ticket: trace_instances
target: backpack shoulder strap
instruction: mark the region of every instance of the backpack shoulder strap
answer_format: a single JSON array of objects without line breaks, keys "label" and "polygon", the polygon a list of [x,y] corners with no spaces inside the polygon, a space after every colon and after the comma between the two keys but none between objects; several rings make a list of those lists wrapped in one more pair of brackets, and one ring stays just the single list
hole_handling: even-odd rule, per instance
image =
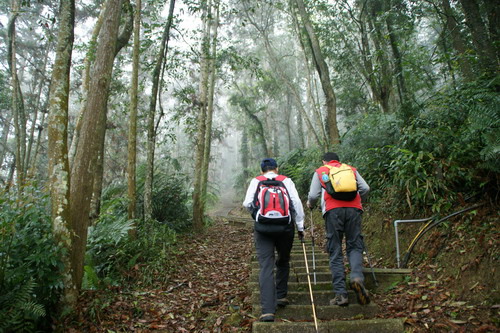
[{"label": "backpack shoulder strap", "polygon": [[275,180],[283,182],[287,177],[283,175],[278,175],[276,178],[275,176]]},{"label": "backpack shoulder strap", "polygon": [[254,201],[253,201],[255,205],[258,205],[258,197],[261,189],[261,185],[263,181],[264,182],[268,180],[268,178],[263,175],[261,175],[254,178],[260,182],[257,185],[257,187],[254,196]]}]

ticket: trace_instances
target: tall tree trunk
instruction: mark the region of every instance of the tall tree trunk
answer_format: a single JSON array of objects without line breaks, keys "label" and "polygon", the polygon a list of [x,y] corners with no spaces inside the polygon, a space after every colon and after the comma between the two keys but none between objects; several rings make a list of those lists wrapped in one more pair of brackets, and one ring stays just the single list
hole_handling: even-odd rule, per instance
[{"label": "tall tree trunk", "polygon": [[[141,0],[136,0],[136,5],[134,19],[134,31],[133,54],[133,64],[130,94],[130,111],[128,137],[128,161],[127,165],[128,201],[128,220],[135,220],[136,216],[136,204],[137,200],[136,195],[136,169],[137,147],[137,124],[138,102],[138,82],[139,72],[140,38],[141,16],[142,5]],[[137,236],[137,229],[134,221],[134,226],[129,232],[129,236],[134,240]]]},{"label": "tall tree trunk", "polygon": [[[364,54],[366,69],[374,99],[379,105],[383,113],[391,113],[390,101],[392,93],[392,73],[389,65],[387,48],[384,33],[383,26],[379,21],[380,2],[373,2],[367,1],[366,4],[369,8],[369,12],[363,6],[360,21],[361,21],[364,49],[366,53]],[[370,53],[369,46],[368,36],[370,36],[375,49],[373,53]],[[374,57],[379,70],[375,73],[371,58]],[[370,33],[367,32],[365,24],[368,24]]]},{"label": "tall tree trunk", "polygon": [[303,126],[303,121],[302,116],[299,112],[297,115],[297,130],[298,144],[299,148],[303,149],[304,148],[306,147],[305,140],[305,138]]},{"label": "tall tree trunk", "polygon": [[[308,54],[304,45],[302,38],[301,30],[296,16],[292,5],[290,2],[290,10],[292,14],[291,16],[293,20],[294,24],[295,32],[297,36],[302,53],[304,57],[304,64],[307,73],[306,77],[307,83],[306,88],[308,105],[312,111],[313,119],[315,120],[317,128],[318,128],[321,134],[321,139],[323,143],[328,141],[324,123],[319,109],[317,106],[316,100],[313,93],[313,81],[314,79],[310,69],[309,63]],[[289,94],[287,100],[289,103]]]},{"label": "tall tree trunk", "polygon": [[83,63],[82,80],[81,88],[82,100],[81,107],[77,117],[69,151],[69,156],[70,168],[73,164],[73,162],[79,140],[83,117],[85,110],[86,100],[89,88],[90,75],[90,71],[92,64],[92,60],[95,56],[97,41],[103,23],[107,1],[103,2],[99,16],[93,29],[87,52]]},{"label": "tall tree trunk", "polygon": [[[28,145],[25,164],[27,169],[31,170],[30,173],[35,169],[35,157],[37,156],[37,152],[38,146],[35,142],[35,130],[38,128],[43,126],[44,118],[45,113],[41,109],[41,101],[42,89],[45,85],[45,79],[47,64],[49,57],[49,52],[51,48],[51,44],[50,40],[45,47],[45,54],[43,63],[42,67],[40,71],[40,78],[38,84],[38,88],[36,94],[36,101],[34,105],[34,113],[32,121],[32,125],[30,131],[30,135],[28,141]],[[39,125],[37,125],[38,115],[41,111],[42,115],[42,118]],[[35,144],[35,150],[32,157],[33,144]]]},{"label": "tall tree trunk", "polygon": [[[90,218],[89,222],[91,226],[98,218],[100,214],[101,198],[103,186],[104,172],[105,148],[105,142],[107,126],[107,110],[101,114],[102,118],[102,123],[105,124],[103,136],[99,137],[101,141],[98,145],[99,149],[97,155],[97,160],[94,175],[93,193],[92,196],[90,212]],[[122,0],[123,7],[122,8],[122,15],[127,14],[128,18],[123,26],[121,26],[119,35],[118,35],[116,43],[114,57],[116,57],[122,48],[126,46],[132,33],[133,27],[133,10],[129,0]]]},{"label": "tall tree trunk", "polygon": [[102,142],[99,143],[99,145],[93,179],[93,183],[91,200],[89,218],[89,226],[94,225],[100,215],[101,197],[103,187],[104,171],[104,160],[105,156],[104,152],[105,146],[105,133],[104,133]]},{"label": "tall tree trunk", "polygon": [[394,29],[394,25],[393,18],[391,13],[386,13],[386,23],[387,29],[389,36],[390,45],[392,50],[394,61],[394,66],[396,73],[395,73],[398,91],[400,102],[403,108],[405,108],[409,101],[408,91],[406,87],[405,77],[404,76],[402,56],[399,47],[399,39]]},{"label": "tall tree trunk", "polygon": [[7,179],[5,189],[6,192],[9,192],[11,187],[14,185],[14,176],[16,165],[16,156],[17,155],[13,154],[13,159],[10,165]]},{"label": "tall tree trunk", "polygon": [[200,67],[199,106],[197,125],[196,147],[195,166],[194,170],[195,176],[193,187],[193,228],[195,232],[201,232],[204,227],[204,201],[202,184],[203,174],[203,163],[205,143],[205,135],[207,135],[207,129],[206,125],[208,104],[208,90],[209,68],[210,38],[210,30],[211,0],[208,0],[208,4],[202,4],[203,8],[202,20],[203,24],[203,34],[201,46]]},{"label": "tall tree trunk", "polygon": [[242,131],[241,143],[240,148],[241,163],[243,172],[243,178],[246,182],[246,180],[249,176],[248,167],[249,169],[249,149],[248,134],[248,130],[245,126]]},{"label": "tall tree trunk", "polygon": [[336,97],[331,82],[329,74],[329,70],[320,47],[316,34],[310,21],[308,13],[307,14],[303,0],[295,0],[298,9],[307,33],[309,42],[313,55],[314,63],[320,79],[326,102],[326,128],[328,137],[327,148],[333,147],[339,145],[339,133],[337,124],[336,107]]},{"label": "tall tree trunk", "polygon": [[497,0],[483,0],[484,6],[488,20],[488,28],[490,39],[493,43],[492,47],[494,48],[496,55],[496,62],[498,67],[500,60],[500,43],[498,42],[500,39],[499,33],[500,25],[500,7]]},{"label": "tall tree trunk", "polygon": [[37,128],[37,135],[33,158],[32,158],[30,174],[34,176],[37,165],[38,157],[40,149],[41,142],[42,136],[42,132],[44,128],[45,124],[45,120],[48,113],[47,107],[48,101],[46,101],[46,103],[43,108],[42,111],[42,117],[40,121],[40,125]]},{"label": "tall tree trunk", "polygon": [[0,146],[1,150],[0,151],[0,167],[3,165],[4,159],[6,155],[8,150],[7,147],[7,142],[10,131],[11,123],[13,114],[11,113],[13,112],[10,112],[5,115],[4,122],[2,130],[2,134]]},{"label": "tall tree trunk", "polygon": [[170,0],[169,15],[165,26],[159,51],[157,55],[155,67],[152,76],[152,89],[150,98],[149,111],[147,117],[147,149],[146,176],[144,190],[144,218],[147,220],[151,219],[153,211],[152,206],[153,180],[154,170],[154,160],[156,136],[155,125],[156,106],[159,98],[158,94],[160,82],[160,77],[166,56],[168,49],[168,43],[170,35],[170,31],[173,20],[173,15],[175,4],[175,0]]},{"label": "tall tree trunk", "polygon": [[255,133],[256,137],[254,138],[255,140],[261,148],[261,155],[258,157],[267,157],[272,156],[271,152],[269,148],[268,140],[266,138],[264,131],[264,126],[261,120],[249,109],[248,105],[245,100],[246,96],[245,92],[240,88],[235,81],[235,88],[239,91],[241,103],[238,103],[238,105],[246,115],[251,122],[253,123],[256,128],[257,133]]},{"label": "tall tree trunk", "polygon": [[99,36],[94,63],[91,71],[89,89],[82,121],[80,137],[76,150],[75,157],[71,173],[71,189],[70,193],[71,203],[70,216],[74,231],[72,255],[73,273],[75,283],[80,289],[82,280],[84,259],[87,237],[87,230],[89,222],[90,203],[92,194],[94,175],[99,148],[105,134],[107,103],[119,28],[122,0],[108,0],[106,7],[105,19]]},{"label": "tall tree trunk", "polygon": [[[210,164],[210,158],[212,138],[212,128],[214,108],[214,99],[216,79],[216,69],[217,47],[218,29],[220,12],[219,7],[220,3],[216,0],[215,9],[215,19],[212,23],[212,40],[209,64],[209,86],[208,97],[207,120],[207,125],[204,146],[203,166],[202,167],[203,172],[202,177],[202,195],[205,199],[207,195],[208,173]],[[202,210],[205,211],[205,204],[206,200],[202,200],[203,205]]]},{"label": "tall tree trunk", "polygon": [[371,93],[373,100],[378,103],[377,97],[376,97],[378,89],[377,84],[375,77],[374,71],[373,58],[369,41],[367,25],[366,21],[367,19],[366,7],[366,3],[360,4],[358,0],[356,3],[360,10],[359,26],[360,32],[361,41],[360,50],[362,62],[362,66],[360,71],[363,75],[368,83]]},{"label": "tall tree trunk", "polygon": [[457,55],[459,68],[464,78],[468,81],[473,80],[474,76],[469,62],[466,58],[466,46],[464,42],[461,34],[460,29],[456,22],[456,19],[453,14],[452,10],[450,6],[449,0],[442,0],[441,4],[443,10],[445,23],[445,28],[449,33],[451,41],[451,44]]},{"label": "tall tree trunk", "polygon": [[498,65],[496,52],[492,42],[488,36],[488,32],[480,13],[479,6],[476,0],[460,0],[466,20],[466,23],[471,32],[473,44],[479,60],[479,64],[482,72],[489,77],[494,76],[498,71]]},{"label": "tall tree trunk", "polygon": [[286,130],[287,146],[288,151],[292,151],[293,150],[292,141],[292,135],[291,116],[292,114],[291,109],[291,105],[290,98],[289,94],[286,94],[286,103],[284,106],[285,110],[283,111],[285,115],[286,126]]},{"label": "tall tree trunk", "polygon": [[20,5],[19,0],[12,0],[11,5],[11,13],[9,17],[7,30],[8,44],[8,49],[7,51],[9,67],[11,76],[12,96],[12,108],[14,123],[16,142],[16,166],[17,184],[20,188],[24,182],[25,176],[25,168],[24,164],[26,152],[26,122],[24,108],[23,98],[17,72],[16,49],[16,21],[19,15]]},{"label": "tall tree trunk", "polygon": [[68,108],[71,60],[74,37],[75,0],[60,0],[59,28],[56,57],[52,72],[51,87],[49,95],[48,146],[49,170],[49,180],[51,196],[51,216],[53,233],[60,246],[65,250],[61,258],[64,265],[64,270],[62,276],[64,291],[60,303],[60,311],[74,308],[77,300],[79,284],[72,273],[73,261],[71,254],[74,248],[73,235],[74,229],[71,224],[70,207],[70,171],[69,167],[67,138],[68,134]]}]

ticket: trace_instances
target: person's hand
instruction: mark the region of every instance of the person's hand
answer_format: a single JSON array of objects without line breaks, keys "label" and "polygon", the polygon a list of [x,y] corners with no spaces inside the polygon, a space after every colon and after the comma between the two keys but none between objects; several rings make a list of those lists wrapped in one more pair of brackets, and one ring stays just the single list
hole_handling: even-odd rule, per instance
[{"label": "person's hand", "polygon": [[306,204],[309,209],[312,209],[313,208],[309,200],[308,200]]},{"label": "person's hand", "polygon": [[298,237],[300,241],[303,241],[304,239],[304,232],[302,231],[298,231]]}]

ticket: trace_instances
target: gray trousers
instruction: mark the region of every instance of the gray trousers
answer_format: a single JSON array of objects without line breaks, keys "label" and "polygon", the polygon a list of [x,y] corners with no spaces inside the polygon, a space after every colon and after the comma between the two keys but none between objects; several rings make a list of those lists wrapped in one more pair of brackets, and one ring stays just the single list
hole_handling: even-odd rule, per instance
[{"label": "gray trousers", "polygon": [[357,279],[363,282],[365,277],[362,272],[363,266],[363,259],[362,255],[364,247],[363,239],[361,233],[361,218],[362,210],[355,208],[344,207],[332,209],[324,215],[326,227],[327,241],[327,246],[330,258],[329,259],[330,268],[332,275],[333,291],[337,294],[347,294],[345,279],[345,272],[343,260],[342,243],[344,236],[346,240],[346,251],[351,270],[350,275],[350,280]]},{"label": "gray trousers", "polygon": [[[289,267],[290,254],[294,237],[294,228],[290,228],[292,230],[282,234],[274,235],[265,234],[255,231],[254,236],[257,256],[260,268],[259,278],[260,296],[260,300],[262,308],[262,314],[275,313],[277,304],[277,299],[286,298],[288,290],[288,282],[290,266]],[[276,277],[274,274],[274,268],[276,265]],[[277,253],[277,257],[275,260],[275,248]]]}]

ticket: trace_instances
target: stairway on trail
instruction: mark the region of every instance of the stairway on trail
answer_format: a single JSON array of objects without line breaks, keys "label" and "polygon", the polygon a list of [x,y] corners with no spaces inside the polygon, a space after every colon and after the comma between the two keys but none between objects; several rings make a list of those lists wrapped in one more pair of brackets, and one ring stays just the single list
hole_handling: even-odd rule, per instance
[{"label": "stairway on trail", "polygon": [[[311,241],[305,243],[318,325],[318,332],[323,333],[332,332],[404,332],[403,319],[385,319],[375,318],[378,313],[383,310],[373,302],[363,306],[358,304],[354,293],[349,290],[349,307],[329,306],[329,302],[334,296],[332,286],[327,254],[319,249],[315,249],[315,261],[316,283],[314,284],[312,252]],[[283,308],[276,309],[276,322],[253,322],[252,333],[299,333],[316,332],[314,323],[303,250],[301,243],[296,239],[293,246],[290,264],[289,290],[287,298],[291,304]],[[382,292],[393,284],[403,280],[412,271],[405,269],[387,269],[373,268],[378,284],[376,285],[371,268],[365,268],[365,287],[371,292]],[[259,267],[255,254],[252,258],[252,270],[249,283],[253,312],[257,319],[261,314],[260,295],[258,281]],[[226,221],[231,224],[251,228],[253,224],[251,219],[241,217],[229,216]]]}]

